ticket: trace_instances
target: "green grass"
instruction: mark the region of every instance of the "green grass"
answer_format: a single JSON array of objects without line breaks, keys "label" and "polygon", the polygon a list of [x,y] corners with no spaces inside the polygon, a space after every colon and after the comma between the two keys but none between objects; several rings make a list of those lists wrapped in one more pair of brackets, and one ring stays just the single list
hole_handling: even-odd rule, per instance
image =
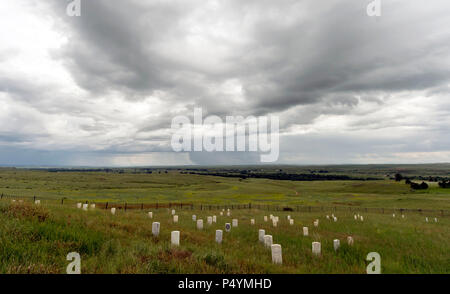
[{"label": "green grass", "polygon": [[[270,212],[254,210],[232,210],[232,217],[219,216],[219,211],[204,211],[178,210],[179,223],[174,224],[168,209],[154,210],[154,220],[149,219],[145,211],[118,211],[115,217],[105,210],[83,211],[72,206],[19,204],[3,200],[0,204],[0,257],[0,273],[64,273],[67,266],[66,255],[73,251],[81,253],[82,273],[365,273],[367,263],[365,259],[369,252],[380,252],[383,273],[450,273],[449,243],[450,235],[449,220],[445,217],[436,222],[425,223],[425,216],[416,214],[406,215],[406,219],[380,214],[364,214],[364,222],[354,220],[351,213],[337,213],[338,223],[327,220],[324,213],[311,213],[279,212],[280,224],[275,229],[269,222],[265,223],[262,218]],[[282,244],[283,256],[283,265],[271,264],[271,252],[258,242],[258,229],[265,229],[267,234],[273,235],[274,243]],[[224,242],[220,245],[215,243],[215,230],[224,228],[226,222],[231,222],[232,218],[239,218],[239,226],[228,233],[224,232]],[[174,249],[170,244],[170,232],[174,230],[181,230],[181,246]],[[311,255],[311,244],[314,240],[322,243],[322,254],[319,258]],[[199,232],[191,218],[192,213],[205,220],[205,229]],[[161,233],[158,238],[151,235],[151,221],[160,221]],[[206,223],[207,215],[217,215],[218,222],[209,227]],[[333,249],[333,242],[336,238],[341,240],[341,249],[336,253]],[[355,246],[348,246],[345,239],[350,235],[354,237]],[[302,226],[309,226],[310,235],[305,238],[302,234]],[[294,226],[290,226],[286,218],[289,213],[295,220]],[[317,229],[312,224],[317,217],[321,222]],[[256,218],[256,225],[250,225],[250,218]]]},{"label": "green grass", "polygon": [[252,179],[242,180],[234,178],[229,178],[182,174],[177,171],[171,171],[167,174],[135,174],[127,173],[123,174],[99,172],[64,172],[56,173],[15,169],[0,169],[0,192],[7,194],[19,196],[35,196],[58,200],[64,197],[81,201],[87,200],[101,202],[139,203],[144,202],[187,202],[209,204],[229,204],[246,203],[307,205],[346,206],[398,208],[437,209],[450,209],[450,189],[444,189],[434,186],[425,191],[415,191],[410,189],[409,185],[388,180],[376,181],[316,181],[310,182],[288,181],[280,181],[264,179]]},{"label": "green grass", "polygon": [[[81,253],[82,273],[365,273],[367,264],[366,257],[369,252],[380,252],[383,273],[450,273],[450,229],[448,216],[440,218],[436,224],[430,214],[430,223],[425,222],[425,214],[408,214],[405,219],[387,214],[363,213],[365,222],[355,221],[352,213],[340,207],[362,207],[429,209],[450,209],[450,191],[433,185],[426,191],[413,191],[405,184],[387,180],[375,181],[327,181],[301,182],[254,179],[241,180],[232,178],[182,174],[176,171],[161,174],[86,172],[53,172],[16,169],[0,169],[0,193],[18,196],[35,196],[44,198],[40,207],[27,200],[23,203],[12,203],[11,198],[3,198],[0,202],[0,273],[64,273],[68,264],[66,257],[69,252]],[[180,221],[175,225],[167,209],[154,210],[154,221],[161,222],[161,234],[157,239],[151,235],[151,221],[143,210],[119,210],[115,216],[104,210],[85,211],[75,208],[75,201],[110,202],[110,207],[122,203],[186,202],[209,204],[257,203],[262,204],[322,206],[338,207],[336,223],[326,220],[325,215],[332,212],[289,213],[295,220],[295,226],[290,226],[286,220],[287,212],[272,212],[256,210],[235,210],[232,217],[220,216],[218,211],[204,211],[185,209],[177,211]],[[271,264],[271,252],[257,241],[260,227],[273,236],[274,242],[283,245],[283,266]],[[232,218],[239,218],[239,227],[224,235],[224,243],[220,246],[214,242],[216,229],[223,229],[225,222],[231,222]],[[204,219],[209,215],[217,215],[219,222],[198,232],[191,218],[192,213]],[[170,245],[170,232],[174,230],[181,230],[181,245],[177,249]],[[263,215],[278,214],[281,222],[277,228],[263,222]],[[322,242],[322,256],[316,257],[311,254],[311,244],[314,240]],[[342,246],[338,252],[334,252],[332,241],[340,238]],[[345,244],[349,234],[355,238],[354,247]],[[309,226],[310,237],[302,236],[302,226]],[[312,224],[317,217],[321,224],[316,229]],[[64,197],[71,199],[61,206],[60,199]],[[250,218],[256,218],[256,226],[250,226]]]}]

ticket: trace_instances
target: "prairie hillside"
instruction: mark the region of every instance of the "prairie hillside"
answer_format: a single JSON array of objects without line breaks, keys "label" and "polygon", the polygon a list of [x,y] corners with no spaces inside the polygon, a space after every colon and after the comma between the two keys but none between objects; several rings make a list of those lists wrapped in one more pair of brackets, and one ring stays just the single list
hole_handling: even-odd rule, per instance
[{"label": "prairie hillside", "polygon": [[[399,168],[387,170],[383,167],[378,171],[371,168],[371,175],[362,171],[356,174],[355,168],[336,167],[332,174],[352,170],[355,177],[381,177],[377,180],[348,180],[302,181],[276,180],[260,178],[244,178],[191,174],[192,170],[184,169],[148,169],[104,170],[95,171],[89,170],[78,171],[60,170],[0,169],[0,193],[6,195],[31,197],[35,196],[39,199],[59,201],[64,197],[66,202],[75,201],[87,201],[103,203],[166,203],[229,204],[245,204],[252,203],[284,205],[374,207],[424,209],[450,209],[450,189],[440,188],[437,182],[428,182],[429,188],[425,190],[414,190],[403,181],[397,182],[382,174],[388,173],[393,176]],[[432,175],[442,177],[448,176],[448,170],[435,169]],[[194,173],[217,172],[212,169],[195,169]],[[416,178],[421,175],[422,170],[415,167]],[[423,175],[430,171],[430,166],[424,166]],[[271,173],[279,167],[262,171]],[[316,167],[315,170],[329,170],[324,167]],[[305,173],[304,169],[289,172]],[[241,172],[249,170],[249,168],[241,168]],[[227,169],[220,172],[234,172]]]},{"label": "prairie hillside", "polygon": [[[83,169],[0,169],[0,239],[0,273],[65,273],[68,262],[65,258],[70,251],[81,255],[83,273],[365,273],[367,265],[366,257],[369,252],[378,252],[381,258],[382,273],[449,273],[450,231],[449,221],[450,189],[442,188],[431,177],[426,190],[414,190],[402,180],[397,182],[392,178],[399,170],[391,168],[350,167],[320,168],[308,172],[314,174],[349,175],[360,180],[324,180],[294,181],[246,177],[250,173],[267,173],[306,174],[308,169],[288,167],[268,167],[262,169],[234,168],[110,169],[89,170]],[[273,237],[273,242],[282,246],[283,265],[272,264],[270,250],[257,240],[260,228]],[[427,166],[419,168],[414,166],[414,176],[409,172],[409,180],[420,182],[424,176],[446,178],[446,171]],[[180,246],[171,245],[171,231],[180,231]],[[315,256],[311,251],[312,242],[321,242],[321,255]],[[214,242],[217,229],[224,230],[222,245]],[[231,232],[225,232],[225,225],[234,219],[238,220],[238,227],[232,227]],[[152,222],[160,222],[160,234],[156,237],[152,233]],[[85,211],[76,207],[86,202],[98,205]],[[192,215],[204,221],[204,229],[198,230]],[[208,225],[207,218],[215,215],[217,222]],[[336,252],[333,247],[334,240],[340,240],[340,247]],[[172,209],[176,210],[178,222],[173,220]],[[354,245],[347,244],[347,237],[353,237]],[[269,215],[279,219],[275,227]],[[309,227],[308,236],[304,236],[303,227]],[[183,207],[175,206],[180,203],[191,204]],[[111,208],[116,208],[115,216],[111,212]],[[232,208],[228,217],[226,208]],[[312,224],[319,219],[318,227]],[[374,181],[366,178],[380,177]],[[145,206],[156,203],[160,206]]]}]

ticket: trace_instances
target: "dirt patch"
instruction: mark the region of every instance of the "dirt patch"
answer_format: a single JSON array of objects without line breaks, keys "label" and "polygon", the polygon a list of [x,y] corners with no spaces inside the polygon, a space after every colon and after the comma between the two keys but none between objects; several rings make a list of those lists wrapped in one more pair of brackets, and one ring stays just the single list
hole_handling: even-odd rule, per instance
[{"label": "dirt patch", "polygon": [[189,258],[192,256],[192,252],[184,250],[174,249],[168,249],[170,250],[166,250],[159,253],[158,256],[159,259],[164,261],[177,260],[184,260]]},{"label": "dirt patch", "polygon": [[40,222],[43,222],[49,218],[49,212],[45,209],[39,206],[35,206],[30,204],[12,204],[6,209],[5,213],[9,216],[14,218],[29,219],[36,219]]}]

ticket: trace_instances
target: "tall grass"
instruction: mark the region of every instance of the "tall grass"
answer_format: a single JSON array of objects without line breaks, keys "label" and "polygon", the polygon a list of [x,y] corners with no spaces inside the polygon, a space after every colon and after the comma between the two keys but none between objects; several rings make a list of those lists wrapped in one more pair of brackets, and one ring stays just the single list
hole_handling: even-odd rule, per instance
[{"label": "tall grass", "polygon": [[[263,216],[269,212],[254,210],[232,211],[232,217],[223,216],[217,211],[178,210],[179,222],[174,224],[168,209],[153,210],[154,218],[150,220],[145,211],[118,211],[115,216],[104,210],[83,211],[72,206],[23,204],[0,201],[0,273],[65,273],[68,262],[65,257],[70,251],[81,253],[82,273],[361,273],[365,273],[367,264],[366,257],[369,252],[380,252],[383,273],[450,273],[450,228],[448,218],[439,219],[436,224],[432,218],[427,224],[423,215],[408,215],[404,218],[380,214],[364,214],[364,222],[354,220],[351,213],[337,213],[338,221],[334,222],[326,219],[324,214],[287,212],[275,213],[281,218],[278,227],[274,228],[270,222],[263,222]],[[271,264],[271,252],[258,242],[258,231],[260,227],[273,236],[274,242],[282,245],[283,265]],[[224,242],[220,245],[215,243],[215,229],[223,229],[226,222],[231,222],[232,218],[239,218],[239,226],[228,233],[224,231]],[[179,247],[171,247],[170,232],[174,230],[181,230],[181,243]],[[311,244],[314,240],[322,243],[322,254],[318,257],[311,255]],[[152,220],[162,223],[160,237],[153,237],[151,230]],[[191,218],[192,213],[205,220],[204,230],[199,231]],[[218,222],[208,227],[205,219],[210,215],[216,215]],[[332,241],[336,238],[341,240],[341,248],[335,253]],[[309,226],[310,233],[307,238],[302,235],[302,226]],[[355,241],[353,246],[346,245],[346,237],[352,235]],[[295,226],[290,226],[286,217],[289,213],[295,220]],[[313,221],[317,218],[321,221],[318,228],[313,226]],[[256,218],[256,225],[250,225],[250,218]]]}]

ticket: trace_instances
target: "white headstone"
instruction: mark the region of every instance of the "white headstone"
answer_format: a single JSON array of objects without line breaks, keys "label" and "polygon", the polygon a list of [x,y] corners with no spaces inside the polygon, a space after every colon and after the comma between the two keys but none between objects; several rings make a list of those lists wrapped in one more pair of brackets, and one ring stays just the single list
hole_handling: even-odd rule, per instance
[{"label": "white headstone", "polygon": [[173,215],[175,215],[176,211],[175,213],[175,210],[172,210],[171,213]]},{"label": "white headstone", "polygon": [[153,212],[148,212],[148,214],[149,218],[153,218]]},{"label": "white headstone", "polygon": [[233,219],[232,222],[233,227],[238,227],[238,219]]},{"label": "white headstone", "polygon": [[330,219],[329,215],[326,215],[326,218],[329,219]]},{"label": "white headstone", "polygon": [[160,223],[158,222],[153,222],[152,225],[152,234],[155,236],[159,236],[160,230]]},{"label": "white headstone", "polygon": [[393,214],[393,218],[395,218],[395,214]]},{"label": "white headstone", "polygon": [[213,220],[211,216],[208,216],[207,219],[207,223],[208,225],[212,225]]},{"label": "white headstone", "polygon": [[223,216],[223,212],[221,210],[220,215],[221,216]]},{"label": "white headstone", "polygon": [[364,217],[362,216],[360,216],[360,220],[363,221],[364,221]]},{"label": "white headstone", "polygon": [[402,215],[402,218],[405,218],[405,215]]},{"label": "white headstone", "polygon": [[294,219],[289,219],[290,225],[294,225]]},{"label": "white headstone", "polygon": [[270,219],[273,220],[273,216],[274,215],[270,214]]},{"label": "white headstone", "polygon": [[303,227],[303,234],[304,236],[308,236],[309,231],[308,233],[308,227]]},{"label": "white headstone", "polygon": [[352,246],[354,242],[353,237],[349,236],[348,235],[347,240],[348,245]]},{"label": "white headstone", "polygon": [[279,217],[277,216],[273,218],[277,221],[275,222],[279,222]]},{"label": "white headstone", "polygon": [[180,244],[180,231],[172,231],[171,234],[171,244],[174,246],[179,246]]},{"label": "white headstone", "polygon": [[259,229],[259,235],[258,233],[259,239],[259,241],[263,243],[264,243],[265,230],[261,229]]},{"label": "white headstone", "polygon": [[332,218],[336,217],[333,215],[335,214],[330,215],[332,216]]},{"label": "white headstone", "polygon": [[111,208],[111,214],[115,215],[116,211],[116,208]]},{"label": "white headstone", "polygon": [[266,216],[264,216],[264,221],[267,222],[268,221],[268,217]]},{"label": "white headstone", "polygon": [[290,220],[291,218],[291,216],[289,214],[287,217],[287,220]]},{"label": "white headstone", "polygon": [[96,208],[96,204],[91,204],[91,207],[90,205],[91,209],[95,209]]},{"label": "white headstone", "polygon": [[317,227],[319,226],[319,221],[317,218],[314,222],[314,226]]},{"label": "white headstone", "polygon": [[173,215],[173,221],[174,223],[178,223],[178,215]]},{"label": "white headstone", "polygon": [[255,225],[255,219],[251,219],[251,225]]},{"label": "white headstone", "polygon": [[221,230],[216,230],[216,234],[215,239],[217,243],[221,244],[222,242],[223,235],[223,231]]},{"label": "white headstone", "polygon": [[270,248],[271,248],[272,243],[273,245],[273,240],[272,235],[265,235],[264,238],[264,243],[265,247]]},{"label": "white headstone", "polygon": [[335,252],[336,251],[339,249],[340,245],[340,241],[339,239],[335,239],[333,242]]},{"label": "white headstone", "polygon": [[434,218],[435,222],[438,222],[438,219],[436,218]]},{"label": "white headstone", "polygon": [[272,258],[272,262],[275,264],[282,264],[282,250],[281,245],[277,244],[272,244],[274,245],[271,245]]},{"label": "white headstone", "polygon": [[202,230],[203,228],[203,221],[204,220],[200,219],[198,220],[197,221],[197,229]]},{"label": "white headstone", "polygon": [[38,205],[42,204],[41,203],[41,201],[39,200],[35,200],[35,204]]},{"label": "white headstone", "polygon": [[213,223],[217,223],[217,218],[215,214],[212,218]]},{"label": "white headstone", "polygon": [[354,215],[354,219],[357,220],[357,215]]},{"label": "white headstone", "polygon": [[332,218],[334,219],[334,222],[337,222],[337,217]]},{"label": "white headstone", "polygon": [[425,218],[426,222],[428,222],[428,217]]},{"label": "white headstone", "polygon": [[226,223],[225,226],[225,230],[226,232],[230,232],[231,230],[231,224],[230,223]]},{"label": "white headstone", "polygon": [[231,214],[231,212],[229,211],[227,211],[227,216],[230,216]]},{"label": "white headstone", "polygon": [[320,255],[321,253],[321,243],[319,242],[312,242],[312,253],[316,255]]},{"label": "white headstone", "polygon": [[273,220],[272,219],[273,227],[277,227],[277,222],[275,218]]},{"label": "white headstone", "polygon": [[83,209],[85,211],[89,210],[88,209],[88,204],[83,204],[82,210]]},{"label": "white headstone", "polygon": [[196,215],[192,215],[192,220],[195,221],[196,221],[197,218]]},{"label": "white headstone", "polygon": [[82,203],[77,203],[77,208],[80,209],[82,208]]}]

